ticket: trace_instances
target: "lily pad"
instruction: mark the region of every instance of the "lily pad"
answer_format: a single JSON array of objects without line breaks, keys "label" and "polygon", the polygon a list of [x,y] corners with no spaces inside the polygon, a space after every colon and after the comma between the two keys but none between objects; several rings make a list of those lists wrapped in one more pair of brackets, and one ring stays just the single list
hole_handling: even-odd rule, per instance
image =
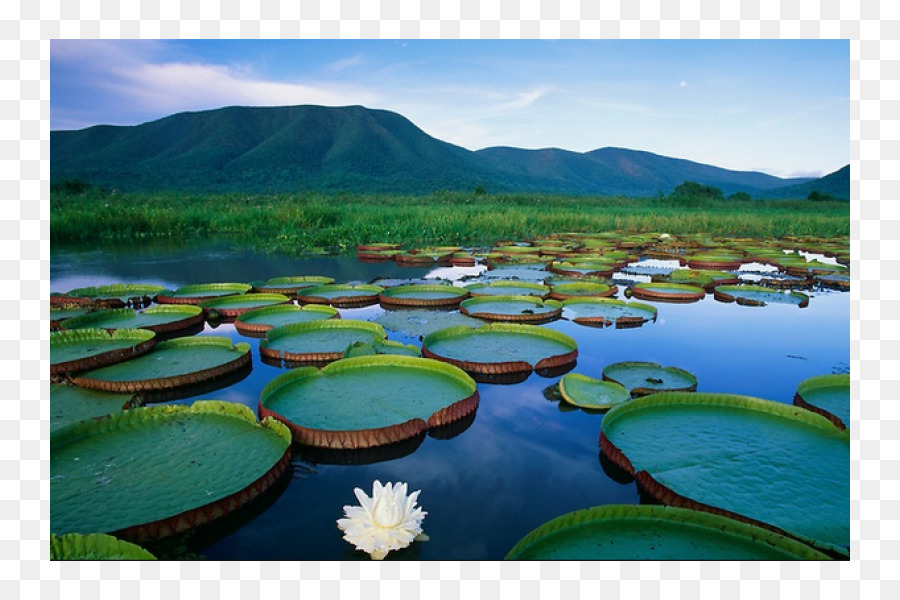
[{"label": "lily pad", "polygon": [[178,288],[174,293],[168,294],[159,294],[156,299],[160,304],[198,304],[205,300],[226,296],[247,293],[252,287],[251,285],[242,283],[210,283],[206,284],[196,284],[188,285]]},{"label": "lily pad", "polygon": [[387,336],[381,325],[365,321],[328,319],[279,326],[266,333],[266,339],[260,342],[260,352],[263,357],[274,361],[301,362],[323,362],[332,361],[342,358],[344,351],[354,342],[372,342],[376,340],[385,340]]},{"label": "lily pad", "polygon": [[61,328],[63,321],[88,314],[94,309],[92,302],[91,304],[73,305],[51,305],[50,312],[51,330],[54,331]]},{"label": "lily pad", "polygon": [[235,328],[241,334],[251,336],[263,336],[267,332],[275,327],[292,323],[299,323],[334,318],[340,318],[339,311],[331,306],[312,304],[301,306],[294,304],[285,304],[253,309],[243,313],[235,319]]},{"label": "lily pad", "polygon": [[650,362],[632,362],[615,363],[603,369],[603,379],[621,384],[635,396],[651,394],[667,391],[695,391],[697,386],[697,378],[688,371],[675,367],[663,367],[658,364]]},{"label": "lily pad", "polygon": [[550,268],[552,272],[565,275],[584,276],[596,276],[607,277],[612,276],[616,266],[613,261],[583,261],[579,262],[569,261],[558,261],[551,263]]},{"label": "lily pad", "polygon": [[545,323],[559,318],[562,312],[562,306],[557,300],[543,300],[537,297],[529,296],[483,296],[466,299],[460,305],[460,314],[488,320],[527,323]]},{"label": "lily pad", "polygon": [[754,285],[721,285],[714,288],[714,299],[724,302],[735,302],[740,305],[749,306],[764,306],[769,303],[793,304],[801,308],[808,306],[810,298],[805,294],[794,291],[784,292],[766,287]]},{"label": "lily pad", "polygon": [[722,254],[715,254],[699,253],[691,256],[687,257],[687,264],[692,269],[729,270],[735,270],[740,268],[742,261],[741,256]]},{"label": "lily pad", "polygon": [[612,298],[599,298],[579,297],[562,301],[563,315],[571,319],[577,324],[602,327],[614,325],[618,328],[637,327],[649,321],[655,321],[657,316],[657,308],[646,304],[635,302],[626,303],[625,301]]},{"label": "lily pad", "polygon": [[279,478],[290,465],[290,432],[273,418],[257,422],[252,410],[243,405],[216,401],[198,401],[191,405],[163,405],[129,410],[94,421],[83,421],[55,431],[50,439],[51,532],[59,534],[78,532],[110,533],[131,541],[157,539],[190,529],[233,511],[259,495]]},{"label": "lily pad", "polygon": [[131,306],[142,307],[150,304],[151,300],[160,294],[169,292],[164,286],[141,284],[113,284],[101,286],[77,288],[69,291],[66,296],[88,298],[109,307],[118,307]]},{"label": "lily pad", "polygon": [[414,284],[393,287],[386,289],[379,294],[379,301],[384,308],[405,307],[456,307],[468,294],[468,290],[451,285],[431,284]]},{"label": "lily pad", "polygon": [[723,271],[717,270],[705,270],[675,269],[663,278],[653,278],[653,282],[663,282],[684,284],[702,287],[709,291],[716,285],[726,285],[737,284],[740,280],[737,275]]},{"label": "lily pad", "polygon": [[824,416],[841,428],[849,427],[851,417],[850,402],[850,374],[831,374],[811,377],[800,383],[794,398],[794,404],[815,412]]},{"label": "lily pad", "polygon": [[139,406],[143,403],[132,394],[114,393],[92,390],[69,384],[50,384],[50,432],[78,421],[99,417]]},{"label": "lily pad", "polygon": [[629,401],[631,397],[629,391],[623,386],[617,383],[609,381],[603,381],[577,373],[569,373],[560,378],[559,387],[563,399],[571,404],[582,408],[598,410],[608,410],[614,406]]},{"label": "lily pad", "polygon": [[354,342],[347,347],[343,354],[343,358],[350,358],[362,356],[385,355],[396,355],[416,357],[421,357],[421,352],[418,346],[404,344],[398,341],[386,340],[375,340],[371,342]]},{"label": "lily pad", "polygon": [[272,278],[262,284],[254,287],[258,293],[271,293],[282,294],[293,297],[296,295],[299,290],[334,283],[333,277],[319,276],[288,276]]},{"label": "lily pad", "polygon": [[242,342],[235,344],[228,338],[211,336],[178,338],[158,343],[152,352],[133,359],[86,372],[72,379],[78,386],[114,392],[131,392],[169,389],[209,381],[247,366],[251,360],[249,344]]},{"label": "lily pad", "polygon": [[284,294],[264,293],[247,293],[206,300],[198,305],[210,315],[213,311],[223,318],[235,318],[240,315],[251,310],[271,306],[292,304],[292,300]]},{"label": "lily pad", "polygon": [[65,373],[82,371],[127,360],[149,352],[157,344],[156,333],[140,329],[121,329],[109,332],[103,329],[79,329],[51,332],[50,340],[51,377]]},{"label": "lily pad", "polygon": [[384,291],[383,287],[367,284],[332,284],[303,289],[297,295],[297,300],[302,303],[326,304],[338,307],[361,307],[377,303],[380,293]]},{"label": "lily pad", "polygon": [[650,395],[611,409],[603,418],[600,445],[608,457],[634,475],[639,486],[662,503],[709,511],[740,519],[796,537],[826,551],[846,555],[850,539],[850,456],[849,431],[838,429],[825,418],[795,406],[751,397],[723,394],[673,392]]},{"label": "lily pad", "polygon": [[507,560],[828,560],[828,556],[798,541],[759,527],[709,513],[669,506],[647,505],[604,505],[568,513],[555,518],[540,526],[520,540],[506,556]]},{"label": "lily pad", "polygon": [[261,415],[274,417],[286,423],[291,430],[295,441],[305,445],[340,449],[356,449],[389,444],[421,434],[427,429],[451,423],[475,411],[478,404],[478,394],[475,382],[460,369],[434,360],[401,356],[366,356],[339,360],[320,369],[303,367],[277,377],[262,390],[259,409]]},{"label": "lily pad", "polygon": [[481,283],[471,284],[465,287],[473,297],[484,296],[534,296],[543,299],[548,298],[551,289],[547,286],[539,283],[533,283],[522,281],[494,281],[490,283]]},{"label": "lily pad", "polygon": [[695,302],[703,299],[706,293],[702,287],[682,284],[668,283],[638,283],[630,288],[633,296],[641,299],[659,301],[684,303]]},{"label": "lily pad", "polygon": [[618,291],[616,286],[602,283],[582,282],[574,283],[561,283],[552,285],[551,290],[550,297],[557,300],[562,300],[579,297],[607,297],[612,296]]},{"label": "lily pad", "polygon": [[405,309],[387,311],[375,318],[372,322],[379,324],[387,330],[399,333],[414,338],[421,338],[435,331],[455,326],[465,326],[473,328],[483,325],[483,321],[456,312],[422,309]]},{"label": "lily pad", "polygon": [[453,327],[437,331],[424,338],[422,350],[423,356],[444,361],[457,366],[468,372],[486,375],[501,375],[517,373],[529,373],[533,370],[551,369],[574,363],[577,357],[577,344],[571,337],[553,330],[534,325],[506,323],[491,323],[475,329],[467,327]]},{"label": "lily pad", "polygon": [[73,329],[96,328],[109,330],[122,329],[144,329],[160,333],[176,331],[189,328],[203,323],[204,319],[203,311],[200,307],[189,305],[158,305],[139,311],[129,308],[103,310],[90,313],[83,316],[71,318],[61,324],[61,329]]},{"label": "lily pad", "polygon": [[109,535],[96,533],[88,534],[71,533],[59,536],[51,533],[50,542],[50,560],[75,560],[79,561],[94,560],[156,560],[155,556],[140,546]]}]

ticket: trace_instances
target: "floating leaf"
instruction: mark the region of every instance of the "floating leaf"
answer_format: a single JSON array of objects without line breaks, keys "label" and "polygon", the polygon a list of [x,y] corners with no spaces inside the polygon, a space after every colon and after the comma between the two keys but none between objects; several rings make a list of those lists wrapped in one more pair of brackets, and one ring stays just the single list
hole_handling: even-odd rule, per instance
[{"label": "floating leaf", "polygon": [[380,325],[366,321],[329,319],[283,325],[270,330],[266,335],[266,339],[260,342],[260,352],[263,357],[280,363],[281,360],[298,363],[307,362],[314,363],[332,361],[341,358],[347,347],[356,342],[369,342],[386,339],[386,333]]},{"label": "floating leaf", "polygon": [[794,404],[822,415],[835,423],[838,427],[845,428],[849,426],[851,414],[850,407],[850,374],[830,374],[811,377],[801,382],[798,387],[794,399]]},{"label": "floating leaf", "polygon": [[387,329],[414,338],[421,338],[435,331],[455,326],[465,326],[473,328],[483,325],[482,321],[456,312],[422,309],[387,310],[372,321]]},{"label": "floating leaf", "polygon": [[631,292],[635,297],[646,300],[684,303],[700,301],[706,293],[702,287],[681,284],[669,283],[638,283],[631,287]]},{"label": "floating leaf", "polygon": [[138,407],[143,403],[133,395],[126,393],[114,393],[92,390],[69,384],[50,384],[50,432],[65,426],[83,420],[104,416],[130,408]]},{"label": "floating leaf", "polygon": [[450,285],[432,284],[415,284],[392,287],[380,292],[379,299],[382,306],[386,308],[429,307],[433,308],[440,307],[455,307],[469,294],[466,289]]},{"label": "floating leaf", "polygon": [[158,305],[139,311],[129,308],[113,309],[97,311],[82,316],[69,319],[60,325],[62,329],[100,328],[109,330],[118,329],[145,329],[159,333],[163,333],[182,330],[197,326],[204,322],[203,310],[199,307],[190,305]]},{"label": "floating leaf", "polygon": [[241,283],[209,283],[207,284],[194,284],[181,287],[173,293],[169,294],[159,294],[156,299],[160,304],[198,304],[205,300],[230,295],[247,293],[253,286]]},{"label": "floating leaf", "polygon": [[464,300],[460,305],[461,314],[488,320],[529,323],[545,323],[559,318],[562,311],[562,306],[557,300],[542,300],[538,297],[528,296],[480,296]]},{"label": "floating leaf", "polygon": [[90,534],[71,533],[62,535],[51,534],[50,541],[50,560],[75,560],[79,561],[98,560],[156,560],[155,556],[140,546],[121,540],[109,535],[96,533]]},{"label": "floating leaf", "polygon": [[466,286],[466,288],[473,297],[484,296],[535,296],[543,299],[548,297],[550,293],[550,288],[542,284],[522,281],[505,281],[501,280],[488,283],[477,283]]},{"label": "floating leaf", "polygon": [[275,327],[292,323],[297,323],[334,318],[340,318],[339,311],[331,306],[312,304],[301,306],[293,304],[285,304],[254,309],[243,313],[236,318],[235,327],[240,334],[252,336],[263,336],[267,332]]},{"label": "floating leaf", "polygon": [[636,302],[626,303],[625,301],[611,298],[596,298],[581,297],[564,300],[562,303],[564,316],[570,318],[577,324],[603,327],[615,324],[616,328],[635,327],[656,319],[658,309],[649,305]]},{"label": "floating leaf", "polygon": [[198,305],[209,313],[214,312],[224,318],[235,318],[240,315],[251,310],[271,306],[292,304],[292,300],[284,294],[264,293],[245,293],[247,294],[233,295],[201,301]]},{"label": "floating leaf", "polygon": [[614,382],[598,380],[578,373],[570,373],[565,375],[560,379],[559,386],[560,393],[563,399],[573,405],[582,408],[598,410],[608,410],[614,406],[630,400],[630,393],[623,385]]},{"label": "floating leaf", "polygon": [[753,285],[719,285],[714,288],[714,299],[724,302],[735,302],[740,305],[749,306],[764,306],[768,303],[793,304],[801,308],[808,306],[809,297],[802,293],[794,291],[784,292],[766,287]]},{"label": "floating leaf", "polygon": [[603,369],[603,379],[621,384],[629,390],[632,395],[637,396],[666,391],[695,391],[697,386],[697,378],[688,371],[675,367],[663,367],[658,364],[650,362],[636,362],[632,361],[612,364]]},{"label": "floating leaf", "polygon": [[297,294],[297,300],[303,303],[328,304],[337,307],[361,307],[377,303],[379,294],[384,291],[383,287],[367,284],[331,284],[304,289]]},{"label": "floating leaf", "polygon": [[76,372],[127,360],[149,352],[157,343],[155,332],[139,329],[119,329],[109,333],[103,329],[77,329],[52,332],[50,336],[50,347],[51,377],[60,375],[67,372]]}]

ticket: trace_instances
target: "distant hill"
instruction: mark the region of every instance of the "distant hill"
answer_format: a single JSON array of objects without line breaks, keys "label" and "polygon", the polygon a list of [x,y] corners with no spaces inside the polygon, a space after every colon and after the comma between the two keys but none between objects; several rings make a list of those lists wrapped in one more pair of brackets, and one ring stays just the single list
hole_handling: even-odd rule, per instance
[{"label": "distant hill", "polygon": [[850,200],[850,164],[839,169],[818,179],[774,189],[766,195],[773,198],[806,198],[814,191],[833,196],[838,199]]},{"label": "distant hill", "polygon": [[584,153],[555,149],[528,150],[501,146],[473,151],[431,137],[400,114],[358,106],[332,107],[306,105],[281,107],[230,107],[206,111],[181,113],[135,126],[100,125],[81,130],[51,132],[51,182],[76,179],[123,190],[290,192],[305,190],[365,192],[428,193],[442,189],[473,191],[478,185],[490,192],[528,192],[646,196],[667,193],[686,180],[718,187],[728,194],[742,190],[757,196],[769,196],[772,189],[786,194],[789,187],[810,183],[809,179],[783,179],[757,172],[734,171],[646,152],[617,148],[602,148]]}]

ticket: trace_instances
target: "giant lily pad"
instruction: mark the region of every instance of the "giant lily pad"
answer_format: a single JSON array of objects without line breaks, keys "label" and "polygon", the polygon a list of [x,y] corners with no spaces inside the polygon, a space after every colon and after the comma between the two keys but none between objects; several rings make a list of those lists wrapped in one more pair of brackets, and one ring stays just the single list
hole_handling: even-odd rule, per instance
[{"label": "giant lily pad", "polygon": [[572,512],[555,518],[540,526],[520,540],[506,556],[507,560],[825,560],[829,557],[800,542],[760,527],[709,513],[669,506],[649,505],[605,505]]},{"label": "giant lily pad", "polygon": [[460,305],[460,314],[488,320],[527,323],[545,323],[559,318],[562,311],[562,306],[557,300],[542,300],[538,297],[528,296],[483,296],[466,299]]},{"label": "giant lily pad", "polygon": [[468,372],[486,375],[501,375],[517,373],[529,373],[533,370],[551,369],[574,363],[577,357],[577,344],[570,336],[535,325],[504,323],[491,323],[475,329],[467,327],[452,327],[434,332],[424,338],[422,350],[423,356],[449,362]]},{"label": "giant lily pad", "polygon": [[557,300],[562,300],[579,297],[607,297],[612,296],[618,291],[616,286],[603,283],[585,282],[575,282],[573,283],[560,283],[552,285],[550,297]]},{"label": "giant lily pad", "polygon": [[534,296],[544,299],[548,297],[550,293],[550,288],[542,284],[522,281],[501,281],[503,280],[489,283],[481,283],[471,284],[467,286],[468,291],[473,297],[482,296]]},{"label": "giant lily pad", "polygon": [[94,309],[93,302],[83,304],[51,304],[50,311],[51,332],[60,328],[63,321],[88,314]]},{"label": "giant lily pad", "polygon": [[473,412],[479,403],[475,382],[460,369],[437,361],[412,357],[383,355],[342,359],[319,369],[304,367],[277,377],[262,390],[259,411],[261,415],[274,417],[286,423],[299,443],[312,446],[342,449],[354,449],[389,444],[415,436],[430,428],[451,423]]},{"label": "giant lily pad", "polygon": [[793,304],[801,308],[808,306],[809,296],[796,291],[784,292],[766,287],[754,285],[719,285],[714,288],[714,299],[724,302],[735,302],[740,305],[751,306],[764,306],[768,303]]},{"label": "giant lily pad", "polygon": [[141,401],[131,394],[114,393],[92,390],[69,384],[50,384],[50,432],[77,421],[99,417],[142,405]]},{"label": "giant lily pad", "polygon": [[563,315],[582,325],[605,327],[614,324],[617,328],[636,327],[655,319],[657,315],[657,309],[649,305],[636,302],[626,303],[625,301],[612,298],[601,298],[579,297],[562,301]]},{"label": "giant lily pad", "polygon": [[169,292],[164,286],[143,284],[112,284],[102,286],[78,288],[67,292],[67,296],[74,297],[89,298],[104,306],[117,307],[131,306],[139,308],[150,304],[153,298],[160,294]]},{"label": "giant lily pad", "polygon": [[702,287],[710,292],[715,285],[729,285],[739,283],[740,279],[737,275],[723,271],[717,270],[704,270],[676,269],[662,277],[653,277],[653,282],[664,282],[691,285]]},{"label": "giant lily pad", "polygon": [[282,424],[270,418],[258,423],[250,408],[243,405],[216,401],[197,401],[192,406],[168,405],[132,409],[94,421],[83,421],[55,431],[50,440],[51,532],[61,534],[76,532],[112,533],[118,537],[132,541],[162,538],[197,526],[233,511],[259,495],[279,478],[290,464],[290,433]]},{"label": "giant lily pad", "polygon": [[609,381],[604,381],[576,373],[568,373],[561,378],[559,384],[560,393],[563,399],[573,405],[582,408],[598,410],[608,410],[614,406],[629,401],[631,397],[629,392],[623,385]]},{"label": "giant lily pad", "polygon": [[263,336],[267,332],[275,327],[291,323],[298,323],[333,318],[340,318],[338,310],[330,306],[313,304],[298,306],[294,304],[285,304],[254,309],[243,313],[235,319],[235,327],[240,334],[251,336]]},{"label": "giant lily pad", "polygon": [[149,352],[157,342],[155,332],[139,329],[121,329],[110,332],[103,329],[80,329],[52,332],[50,338],[51,377],[60,375],[67,372],[76,372],[127,360]]},{"label": "giant lily pad", "polygon": [[652,283],[638,283],[630,288],[633,295],[638,298],[648,300],[682,303],[687,303],[701,300],[706,294],[705,290],[701,287],[683,284],[667,283]]},{"label": "giant lily pad", "polygon": [[251,310],[271,306],[292,304],[292,300],[287,295],[270,293],[245,293],[247,294],[232,295],[203,301],[198,305],[210,315],[214,311],[220,316],[226,318],[235,318],[240,315]]},{"label": "giant lily pad", "polygon": [[339,359],[350,345],[356,342],[369,342],[386,339],[386,333],[380,325],[369,322],[353,320],[336,320],[331,319],[283,325],[270,330],[266,335],[266,339],[260,342],[260,354],[270,360],[279,362],[283,360],[290,363],[315,362],[325,362]]},{"label": "giant lily pad", "polygon": [[62,329],[100,328],[109,330],[120,329],[145,329],[159,333],[163,333],[181,330],[200,325],[204,320],[203,312],[200,307],[189,305],[159,305],[139,311],[129,308],[102,310],[69,319],[61,324]]},{"label": "giant lily pad", "polygon": [[93,560],[156,560],[155,556],[140,546],[119,539],[109,535],[96,533],[86,534],[71,533],[59,536],[51,533],[50,542],[50,560],[76,560],[80,561]]},{"label": "giant lily pad", "polygon": [[178,288],[174,293],[166,294],[159,294],[156,299],[158,303],[167,304],[198,304],[205,300],[231,295],[247,293],[252,287],[251,285],[242,283],[209,283],[207,284],[196,284],[188,285]]},{"label": "giant lily pad", "polygon": [[114,392],[131,392],[168,389],[205,382],[238,370],[250,364],[251,358],[249,345],[243,342],[233,345],[231,340],[224,337],[200,336],[185,338],[178,338],[159,343],[150,353],[133,359],[86,372],[74,378],[76,384],[84,387]]},{"label": "giant lily pad", "polygon": [[694,508],[746,520],[816,544],[819,548],[840,554],[847,552],[850,537],[849,468],[849,432],[835,427],[828,419],[797,407],[751,397],[723,394],[671,392],[651,395],[614,408],[603,419],[600,443],[604,453],[617,464],[633,474],[640,487],[665,504]]},{"label": "giant lily pad", "polygon": [[379,294],[379,301],[384,308],[426,307],[456,307],[468,294],[468,290],[451,285],[431,284],[413,284],[393,287],[386,289]]},{"label": "giant lily pad", "polygon": [[631,394],[635,396],[651,394],[667,391],[695,391],[697,386],[697,378],[688,371],[675,367],[664,367],[655,363],[630,361],[617,363],[607,366],[603,371],[603,379],[621,384],[629,390]]},{"label": "giant lily pad", "polygon": [[332,284],[303,289],[297,293],[297,300],[302,303],[327,304],[337,307],[360,307],[377,303],[379,294],[384,291],[383,287],[367,284]]},{"label": "giant lily pad", "polygon": [[317,276],[287,276],[272,278],[262,284],[254,286],[257,292],[283,294],[294,298],[299,290],[334,283],[333,277]]},{"label": "giant lily pad", "polygon": [[849,425],[851,416],[850,405],[850,374],[830,374],[811,377],[801,382],[794,397],[794,404],[822,415],[835,423],[838,427],[845,428]]},{"label": "giant lily pad", "polygon": [[403,334],[409,337],[420,338],[439,330],[454,326],[465,326],[473,328],[483,325],[483,321],[467,316],[455,311],[451,312],[446,311],[423,309],[404,309],[387,311],[372,320],[387,330]]}]

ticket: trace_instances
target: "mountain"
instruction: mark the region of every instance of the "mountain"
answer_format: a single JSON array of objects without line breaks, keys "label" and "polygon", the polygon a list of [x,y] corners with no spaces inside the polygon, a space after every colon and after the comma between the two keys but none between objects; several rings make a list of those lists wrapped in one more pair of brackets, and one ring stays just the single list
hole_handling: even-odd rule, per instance
[{"label": "mountain", "polygon": [[773,189],[767,195],[773,198],[806,198],[814,191],[833,196],[838,199],[850,200],[850,165],[846,165],[840,169],[817,179],[798,184]]},{"label": "mountain", "polygon": [[398,113],[359,106],[333,107],[303,105],[280,107],[230,107],[205,111],[180,113],[136,126],[100,125],[81,130],[51,131],[51,182],[78,179],[102,186],[126,190],[289,192],[308,190],[364,192],[427,193],[442,189],[471,191],[480,186],[488,191],[645,196],[667,193],[686,180],[715,186],[727,193],[745,191],[758,196],[810,181],[806,179],[782,179],[757,172],[732,171],[690,161],[622,148],[604,148],[582,153],[553,148],[536,150],[500,147],[472,151],[431,137]]}]

